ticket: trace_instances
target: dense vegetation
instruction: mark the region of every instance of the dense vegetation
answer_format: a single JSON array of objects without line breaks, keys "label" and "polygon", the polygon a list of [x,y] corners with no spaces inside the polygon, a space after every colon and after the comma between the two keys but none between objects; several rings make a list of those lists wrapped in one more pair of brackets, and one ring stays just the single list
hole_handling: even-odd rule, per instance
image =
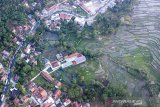
[{"label": "dense vegetation", "polygon": [[[84,47],[80,50],[79,47],[79,42],[86,40],[93,40],[99,37],[111,35],[112,33],[116,32],[121,23],[121,17],[122,17],[127,14],[126,13],[130,12],[132,8],[131,9],[132,0],[126,0],[122,3],[117,3],[117,5],[103,14],[99,14],[96,18],[96,21],[90,27],[87,23],[82,27],[78,26],[76,22],[75,22],[73,17],[70,21],[62,21],[62,22],[59,33],[60,35],[60,39],[56,44],[57,49],[61,52],[63,51],[68,52],[70,49],[69,53],[77,51],[81,52],[89,58],[87,59],[97,59],[101,54],[100,52],[96,53],[94,51],[88,50]],[[70,98],[75,101],[83,102],[90,101],[94,101],[97,96],[100,99],[105,100],[110,97],[128,97],[129,95],[127,91],[127,87],[121,85],[117,86],[111,84],[110,82],[108,86],[105,86],[94,78],[93,78],[88,83],[88,79],[87,79],[86,80],[84,75],[89,75],[88,76],[87,78],[91,77],[91,75],[87,74],[86,70],[82,68],[82,70],[77,72],[73,75],[78,79],[71,79],[72,84],[70,84],[67,91],[69,95]],[[81,73],[85,72],[83,76]]]},{"label": "dense vegetation", "polygon": [[[79,51],[78,47],[78,43],[86,39],[94,39],[99,36],[104,36],[109,35],[116,31],[120,24],[120,18],[123,12],[130,8],[130,4],[132,0],[127,0],[123,3],[126,5],[120,4],[119,4],[112,9],[105,13],[97,16],[96,19],[95,23],[91,26],[90,26],[86,23],[84,27],[82,28],[75,23],[74,18],[68,22],[66,21],[62,21],[61,28],[59,32],[60,36],[61,35],[60,39],[56,44],[57,49],[61,52],[62,51],[67,51],[70,53],[77,51],[81,52],[90,59],[95,59],[102,54],[98,52],[96,53],[86,49],[85,47]],[[123,97],[128,95],[126,87],[122,86],[114,86],[110,85],[105,87],[102,87],[94,77],[94,81],[87,79],[83,79],[83,77],[86,72],[85,68],[83,70],[78,73],[76,73],[78,81],[73,80],[71,81],[72,85],[69,85],[68,89],[66,90],[68,93],[69,97],[73,100],[80,101],[78,102],[89,101],[87,100],[92,101],[98,96],[99,98],[104,100],[109,97]],[[0,5],[3,8],[0,8],[0,51],[4,49],[4,48],[11,49],[12,44],[11,43],[12,31],[11,33],[9,25],[21,25],[26,23],[26,16],[23,7],[17,4],[21,4],[20,0],[1,0]],[[31,65],[33,64],[27,64],[24,60],[18,59],[16,62],[15,68],[15,73],[19,75],[20,76],[19,83],[18,82],[17,88],[21,90],[21,85],[22,85],[30,80],[33,75],[41,70],[42,64],[40,60],[38,59],[38,65],[36,66]],[[36,36],[33,38],[31,37],[26,40],[29,42],[31,42],[35,44],[35,45],[40,51],[44,49],[43,44],[43,42],[41,38],[43,33],[43,28],[39,28],[37,31]],[[34,0],[30,0],[30,2],[34,2]]]},{"label": "dense vegetation", "polygon": [[6,49],[11,50],[12,44],[11,44],[12,42],[11,41],[12,33],[10,29],[10,26],[17,25],[21,25],[26,23],[26,16],[24,10],[20,4],[22,2],[19,0],[1,0],[0,5],[1,9],[0,7],[0,51],[3,51],[1,50]]},{"label": "dense vegetation", "polygon": [[92,52],[84,47],[80,49],[79,48],[79,43],[84,40],[91,40],[95,39],[99,37],[106,36],[110,35],[116,32],[121,23],[121,17],[126,15],[127,13],[131,11],[132,8],[131,8],[134,0],[125,0],[123,3],[117,2],[117,5],[112,8],[111,8],[103,14],[99,14],[96,18],[96,20],[91,26],[86,23],[85,23],[84,27],[82,27],[78,26],[76,22],[73,20],[75,19],[74,17],[69,21],[63,20],[65,21],[61,21],[61,24],[59,32],[58,32],[61,37],[60,36],[60,40],[56,43],[57,48],[60,52],[69,50],[69,53],[77,51],[81,52],[90,58],[94,58],[101,55],[101,53],[98,53]]}]

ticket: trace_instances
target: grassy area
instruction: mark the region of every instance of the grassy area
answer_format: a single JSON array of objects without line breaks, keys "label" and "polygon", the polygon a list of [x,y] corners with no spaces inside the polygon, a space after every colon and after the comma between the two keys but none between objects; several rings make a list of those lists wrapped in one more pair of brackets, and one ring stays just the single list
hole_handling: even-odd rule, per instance
[{"label": "grassy area", "polygon": [[73,10],[74,12],[82,16],[87,16],[89,14],[87,13],[83,10],[83,9],[78,6],[78,7]]},{"label": "grassy area", "polygon": [[131,55],[126,55],[123,60],[123,62],[125,65],[134,69],[136,69],[140,71],[142,71],[148,75],[146,76],[150,78],[149,79],[153,80],[158,79],[156,80],[160,80],[160,77],[156,75],[158,74],[157,73],[153,71],[151,66],[152,58],[150,53],[148,49],[140,47],[141,48],[136,49]]},{"label": "grassy area", "polygon": [[33,82],[35,82],[37,85],[42,87],[47,90],[53,90],[55,85],[46,81],[42,76],[38,76]]},{"label": "grassy area", "polygon": [[84,48],[84,47],[90,50],[91,51],[96,51],[103,47],[103,42],[100,42],[94,39],[90,40],[86,40],[88,39],[81,41],[78,46],[78,49]]},{"label": "grassy area", "polygon": [[[68,79],[65,81],[69,80],[72,81],[74,79],[78,81],[79,80],[77,76],[76,77],[77,73],[80,77],[80,80],[84,81],[89,84],[90,83],[94,80],[95,80],[95,73],[98,68],[98,62],[93,60],[94,61],[88,61],[83,64],[67,68],[68,69],[64,69],[64,72],[61,74],[65,77],[62,78]],[[71,76],[74,75],[73,77]]]},{"label": "grassy area", "polygon": [[124,61],[126,64],[126,65],[130,66],[134,68],[136,68],[140,70],[142,70],[148,72],[150,70],[149,67],[149,63],[145,61],[144,56],[140,53],[135,53],[137,54],[132,55],[134,56],[130,55],[125,56]]}]

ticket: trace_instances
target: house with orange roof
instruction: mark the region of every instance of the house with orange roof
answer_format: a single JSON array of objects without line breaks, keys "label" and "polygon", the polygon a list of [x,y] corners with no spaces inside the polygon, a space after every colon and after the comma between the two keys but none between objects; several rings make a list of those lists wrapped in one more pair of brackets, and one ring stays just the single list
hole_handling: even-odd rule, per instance
[{"label": "house with orange roof", "polygon": [[28,89],[31,91],[32,95],[32,99],[37,103],[37,101],[40,105],[41,104],[47,99],[48,95],[47,91],[42,88],[43,87],[37,86],[34,82],[30,82],[28,85]]},{"label": "house with orange roof", "polygon": [[58,81],[57,81],[55,86],[56,88],[60,88],[62,85],[62,83]]},{"label": "house with orange roof", "polygon": [[72,101],[68,98],[66,98],[64,103],[63,104],[64,106],[68,106],[71,102]]},{"label": "house with orange roof", "polygon": [[3,82],[7,79],[8,76],[7,73],[4,68],[2,64],[0,62],[0,81],[4,81]]},{"label": "house with orange roof", "polygon": [[55,99],[58,99],[61,95],[62,94],[61,90],[56,90],[56,91],[53,95],[54,100]]},{"label": "house with orange roof", "polygon": [[3,57],[2,58],[4,59],[9,57],[10,55],[11,54],[7,51],[5,50],[4,49],[2,53]]},{"label": "house with orange roof", "polygon": [[61,67],[61,63],[60,62],[56,60],[57,61],[52,61],[51,63],[52,67],[51,65],[53,71],[54,71],[60,68]]},{"label": "house with orange roof", "polygon": [[42,10],[42,18],[48,16],[46,15],[50,15],[56,11],[57,11],[57,10],[59,7],[59,5],[55,4],[57,5],[54,5],[45,9]]},{"label": "house with orange roof", "polygon": [[31,45],[29,43],[26,48],[24,50],[25,53],[29,54],[31,51]]},{"label": "house with orange roof", "polygon": [[69,15],[64,13],[60,13],[59,16],[60,19],[65,20],[69,20],[73,17]]},{"label": "house with orange roof", "polygon": [[37,87],[37,85],[33,82],[29,82],[28,84],[28,88],[31,92],[32,94],[34,92]]},{"label": "house with orange roof", "polygon": [[80,53],[76,52],[70,55],[65,56],[64,58],[66,62],[60,65],[63,65],[60,67],[64,68],[68,67],[72,65],[77,65],[82,63],[86,61],[86,57]]},{"label": "house with orange roof", "polygon": [[13,101],[14,105],[18,105],[20,101],[18,98],[15,98]]},{"label": "house with orange roof", "polygon": [[55,101],[51,96],[49,97],[48,98],[42,105],[42,107],[54,107],[55,106],[56,107],[55,103],[54,105]]},{"label": "house with orange roof", "polygon": [[40,86],[34,90],[32,94],[33,94],[33,95],[37,102],[38,100],[39,104],[41,104],[46,100],[48,95],[46,91],[47,90],[45,90],[41,87]]},{"label": "house with orange roof", "polygon": [[54,83],[54,80],[50,74],[46,71],[42,71],[41,74],[42,78],[43,77],[48,81],[52,83],[53,81]]},{"label": "house with orange roof", "polygon": [[77,102],[74,102],[74,107],[82,107],[82,104]]},{"label": "house with orange roof", "polygon": [[10,105],[9,104],[5,104],[4,107],[9,107]]}]

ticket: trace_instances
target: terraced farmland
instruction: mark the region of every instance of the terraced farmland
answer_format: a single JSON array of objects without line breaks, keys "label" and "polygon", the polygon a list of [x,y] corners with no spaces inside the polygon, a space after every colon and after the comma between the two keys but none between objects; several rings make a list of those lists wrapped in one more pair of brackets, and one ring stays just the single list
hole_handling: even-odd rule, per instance
[{"label": "terraced farmland", "polygon": [[128,75],[128,69],[126,69],[126,66],[141,71],[145,72],[150,80],[156,80],[160,81],[160,0],[137,0],[137,2],[130,16],[131,16],[131,21],[129,25],[122,25],[116,34],[112,36],[108,43],[107,44],[105,49],[104,52],[106,54],[103,58],[104,68],[106,65],[106,69],[109,73],[109,80],[116,83],[122,83],[128,85],[129,89],[134,93],[137,93],[138,96],[145,97],[149,94],[148,93],[145,89],[141,88],[145,85],[145,81],[141,80],[139,80],[133,76]]}]

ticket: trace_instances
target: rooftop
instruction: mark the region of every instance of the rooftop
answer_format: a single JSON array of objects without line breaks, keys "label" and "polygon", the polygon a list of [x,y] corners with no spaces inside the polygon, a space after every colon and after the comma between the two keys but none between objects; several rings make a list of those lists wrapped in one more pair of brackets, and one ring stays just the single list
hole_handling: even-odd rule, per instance
[{"label": "rooftop", "polygon": [[48,75],[50,74],[46,71],[42,71],[41,74],[47,81],[51,82],[55,81],[54,80],[51,75]]},{"label": "rooftop", "polygon": [[35,89],[32,93],[35,97],[40,99],[41,100],[45,100],[47,98],[47,94],[46,89],[45,91],[42,87],[38,86],[40,87],[36,88]]},{"label": "rooftop", "polygon": [[20,101],[18,98],[15,98],[13,101],[14,105],[18,105]]},{"label": "rooftop", "polygon": [[55,90],[57,91],[53,94],[53,98],[57,99],[59,96],[60,98],[61,92],[62,94],[61,90]]},{"label": "rooftop", "polygon": [[64,13],[60,13],[59,15],[60,19],[65,20],[69,20],[73,17]]}]

